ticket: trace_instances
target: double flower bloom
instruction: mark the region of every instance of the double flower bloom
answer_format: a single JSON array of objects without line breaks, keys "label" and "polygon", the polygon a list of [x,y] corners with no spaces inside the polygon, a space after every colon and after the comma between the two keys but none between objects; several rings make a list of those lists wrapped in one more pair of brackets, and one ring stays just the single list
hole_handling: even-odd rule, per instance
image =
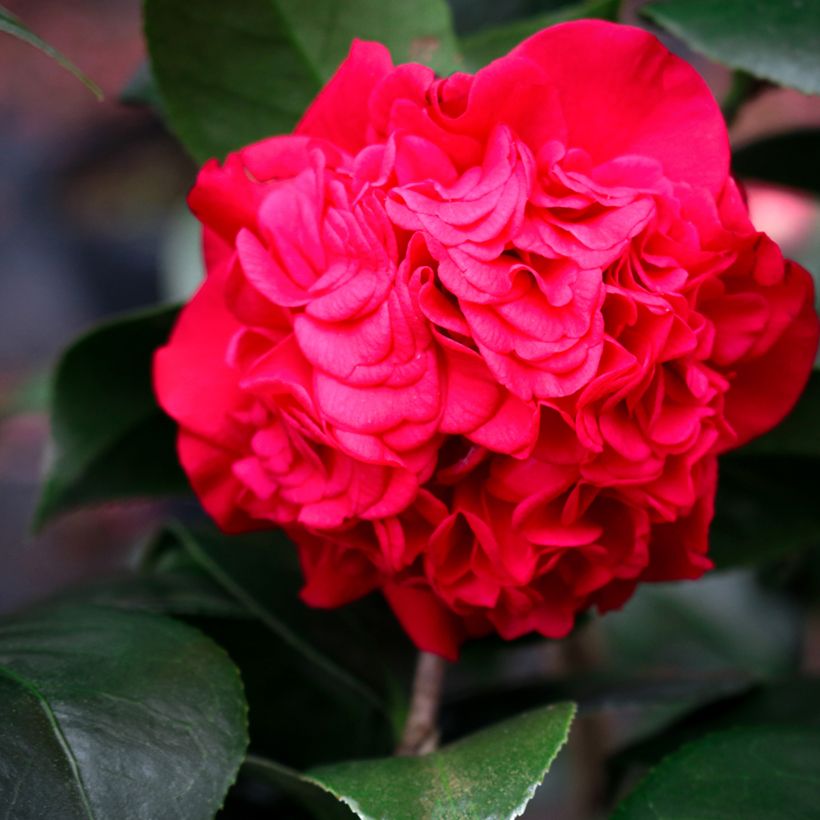
[{"label": "double flower bloom", "polygon": [[714,500],[717,455],[774,426],[794,403],[810,371],[819,335],[810,277],[751,225],[741,194],[730,177],[726,127],[708,89],[692,69],[639,29],[585,20],[544,30],[480,72],[439,79],[420,64],[393,66],[385,48],[358,42],[291,136],[270,138],[203,167],[189,203],[204,226],[207,279],[181,315],[169,344],[156,355],[155,384],[163,408],[179,422],[180,459],[208,513],[228,532],[283,525],[298,545],[306,579],[303,598],[315,606],[336,606],[380,587],[418,646],[453,658],[462,639],[495,630],[508,639],[534,630],[553,638],[565,635],[581,609],[619,607],[640,581],[695,577],[708,570],[707,533]]}]

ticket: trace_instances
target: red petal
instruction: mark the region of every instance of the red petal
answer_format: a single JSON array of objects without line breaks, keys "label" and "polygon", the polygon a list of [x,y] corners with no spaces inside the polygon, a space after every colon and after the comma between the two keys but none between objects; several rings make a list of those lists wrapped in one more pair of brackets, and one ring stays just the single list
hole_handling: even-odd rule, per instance
[{"label": "red petal", "polygon": [[433,593],[424,588],[390,583],[384,587],[384,594],[395,615],[411,639],[419,649],[439,655],[453,662],[458,659],[460,645],[466,636],[464,628],[454,614],[441,603]]},{"label": "red petal", "polygon": [[647,156],[661,161],[667,177],[719,191],[727,178],[729,166],[729,144],[723,117],[705,82],[690,65],[669,52],[653,35],[637,28],[600,21],[584,20],[553,26],[536,34],[511,51],[510,58],[527,58],[535,62],[558,93],[568,128],[567,145],[586,149],[597,162],[628,154]]}]

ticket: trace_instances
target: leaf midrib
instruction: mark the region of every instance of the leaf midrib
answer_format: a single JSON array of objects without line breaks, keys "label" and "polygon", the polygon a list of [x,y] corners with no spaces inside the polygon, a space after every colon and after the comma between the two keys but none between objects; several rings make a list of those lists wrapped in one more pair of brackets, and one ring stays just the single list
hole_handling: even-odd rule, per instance
[{"label": "leaf midrib", "polygon": [[82,805],[89,820],[95,820],[95,815],[91,807],[89,796],[81,774],[77,760],[66,737],[61,729],[55,713],[48,699],[35,683],[10,669],[6,666],[0,665],[0,674],[32,695],[41,707],[51,728],[57,742],[64,754],[72,774]]},{"label": "leaf midrib", "polygon": [[241,604],[267,628],[297,652],[366,700],[372,706],[381,712],[385,712],[383,701],[371,688],[303,640],[264,606],[258,602],[256,598],[226,573],[200,546],[187,530],[176,522],[170,522],[169,528],[192,557],[216,582]]}]

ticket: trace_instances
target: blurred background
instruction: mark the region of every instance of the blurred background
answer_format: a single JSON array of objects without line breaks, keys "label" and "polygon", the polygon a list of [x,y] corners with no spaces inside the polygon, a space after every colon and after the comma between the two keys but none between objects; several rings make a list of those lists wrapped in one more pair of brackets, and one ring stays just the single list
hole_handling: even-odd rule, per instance
[{"label": "blurred background", "polygon": [[[195,287],[201,271],[197,228],[183,201],[197,169],[148,107],[123,103],[121,96],[145,61],[139,0],[4,0],[7,8],[72,60],[104,89],[105,99],[99,103],[81,83],[40,52],[0,32],[0,522],[0,614],[73,582],[98,576],[124,565],[159,518],[151,503],[111,505],[69,514],[35,538],[30,525],[44,464],[49,457],[46,408],[49,370],[60,351],[73,337],[105,316],[185,296]],[[554,670],[570,662],[575,672],[606,662],[625,669],[650,668],[660,675],[672,668],[697,669],[700,675],[723,675],[730,689],[734,670],[757,675],[777,674],[799,657],[804,668],[820,671],[819,629],[800,630],[790,606],[740,571],[713,576],[698,585],[644,589],[623,612],[599,622],[573,659],[545,653],[541,661]],[[804,193],[745,180],[753,221],[814,273],[820,271],[820,207]],[[730,130],[735,147],[764,136],[804,126],[820,126],[820,99],[773,87],[762,91],[741,112]],[[457,28],[463,33],[511,18],[547,10],[558,3],[538,0],[451,0]],[[729,90],[729,73],[663,38],[701,71],[720,100]],[[626,727],[610,722],[604,731],[637,739],[653,718],[643,712]],[[626,3],[621,20],[636,23],[638,3]],[[521,669],[532,672],[532,656],[525,645],[521,651]],[[580,736],[574,755],[597,754]],[[517,671],[514,652],[508,656],[510,676]],[[690,703],[672,691],[677,707]],[[457,702],[459,675],[450,683]],[[591,726],[599,744],[602,727]],[[561,758],[559,765],[572,766],[572,758]]]}]

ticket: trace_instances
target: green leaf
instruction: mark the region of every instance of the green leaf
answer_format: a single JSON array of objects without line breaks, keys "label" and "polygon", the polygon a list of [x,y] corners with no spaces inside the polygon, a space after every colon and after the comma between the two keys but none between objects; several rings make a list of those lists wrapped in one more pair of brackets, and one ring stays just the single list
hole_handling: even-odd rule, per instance
[{"label": "green leaf", "polygon": [[170,126],[195,159],[201,162],[212,156],[222,157],[230,151],[269,135],[290,130],[321,86],[321,78],[296,44],[274,0],[244,0],[240,3],[226,3],[221,0],[144,0],[144,25],[153,72]]},{"label": "green leaf", "polygon": [[194,157],[200,161],[229,152],[258,139],[291,130],[325,82],[346,55],[353,37],[379,40],[391,48],[395,61],[414,59],[430,63],[440,71],[450,71],[455,63],[455,40],[444,0],[420,0],[411,4],[401,0],[248,0],[229,5],[219,0],[144,0],[145,29],[154,74],[170,125]]},{"label": "green leaf", "polygon": [[719,568],[756,564],[783,557],[820,543],[820,510],[817,506],[815,485],[820,453],[820,373],[814,372],[795,408],[776,428],[740,449],[721,457],[715,518],[710,531],[711,555]]},{"label": "green leaf", "polygon": [[355,816],[351,810],[329,793],[294,770],[272,761],[253,755],[248,755],[242,768],[243,775],[255,781],[270,784],[307,809],[315,820],[352,820]]},{"label": "green leaf", "polygon": [[524,713],[421,757],[399,757],[342,763],[316,768],[307,773],[306,778],[325,789],[347,805],[361,818],[385,818],[389,820],[416,820],[423,817],[439,820],[460,820],[464,818],[515,818],[521,814],[567,739],[575,710],[574,703],[560,703],[540,710]]},{"label": "green leaf", "polygon": [[65,820],[123,818],[154,820],[161,817],[207,818],[214,815],[235,777],[247,746],[245,702],[238,673],[223,651],[197,631],[169,619],[142,613],[130,613],[90,606],[43,608],[0,622],[0,802],[6,815],[20,820],[46,818]]},{"label": "green leaf", "polygon": [[214,533],[195,533],[177,524],[172,529],[187,553],[213,580],[239,602],[283,642],[339,685],[355,692],[373,705],[380,706],[381,700],[371,687],[351,674],[309,639],[295,631],[291,624],[303,624],[310,619],[312,611],[293,594],[302,582],[294,561],[294,548],[278,530],[239,540]]},{"label": "green leaf", "polygon": [[226,536],[209,529],[192,531],[175,524],[168,533],[177,545],[177,555],[168,551],[170,540],[165,542],[166,553],[149,557],[148,565],[177,568],[187,562],[202,571],[256,619],[252,622],[199,619],[195,621],[228,650],[242,671],[251,708],[251,734],[257,751],[293,766],[302,767],[347,757],[387,754],[395,744],[395,734],[401,726],[406,705],[406,689],[416,652],[379,595],[335,610],[316,610],[304,604],[298,594],[303,582],[294,546],[277,530],[238,536]]},{"label": "green leaf", "polygon": [[164,112],[161,97],[152,72],[150,63],[146,60],[136,70],[120,93],[119,100],[126,105],[143,106],[148,107],[164,118]]},{"label": "green leaf", "polygon": [[776,134],[742,146],[734,151],[732,163],[734,174],[740,177],[763,181],[807,191],[820,195],[820,165],[817,161],[817,157],[820,152],[820,128],[807,128],[789,132]]},{"label": "green leaf", "polygon": [[57,364],[52,391],[51,420],[55,452],[35,517],[35,526],[39,527],[59,513],[81,505],[114,499],[186,493],[189,486],[177,460],[175,443],[176,425],[158,408],[151,385],[151,364],[153,353],[167,338],[176,315],[176,308],[163,308],[138,313],[102,324],[70,345]]},{"label": "green leaf", "polygon": [[664,0],[642,7],[641,12],[682,40],[694,50],[730,67],[745,71],[757,77],[811,94],[820,93],[820,4],[813,0],[789,0],[782,2],[767,0]]},{"label": "green leaf", "polygon": [[757,727],[724,731],[689,744],[666,759],[646,777],[616,810],[612,820],[706,820],[710,818],[742,818],[746,820],[787,820],[816,818],[820,793],[820,731],[798,728],[776,727]]},{"label": "green leaf", "polygon": [[749,570],[735,570],[710,574],[694,583],[654,583],[641,586],[620,611],[610,613],[598,622],[611,667],[630,675],[674,674],[699,675],[713,680],[741,674],[744,678],[767,679],[792,673],[797,663],[803,625],[791,606],[780,597],[762,591]]},{"label": "green leaf", "polygon": [[195,567],[151,574],[143,573],[119,576],[72,588],[58,595],[56,600],[62,603],[70,602],[90,604],[126,610],[135,610],[179,616],[200,616],[217,618],[246,619],[252,617],[245,608],[202,571]]},{"label": "green leaf", "polygon": [[495,27],[484,29],[461,38],[460,46],[469,70],[475,70],[502,56],[525,39],[543,28],[566,21],[589,18],[596,18],[617,21],[620,0],[585,0],[585,1],[535,16],[516,20]]},{"label": "green leaf", "polygon": [[79,68],[53,47],[44,41],[27,27],[20,19],[0,5],[0,31],[11,35],[39,49],[53,59],[86,86],[98,100],[103,100],[103,93],[99,86],[82,72]]},{"label": "green leaf", "polygon": [[390,50],[394,63],[419,62],[431,67],[440,74],[449,74],[461,67],[450,12],[445,0],[415,0],[411,3],[401,0],[311,0],[310,4],[299,0],[274,0],[291,26],[295,36],[323,80],[329,79],[346,55],[354,38],[381,42]]},{"label": "green leaf", "polygon": [[716,731],[746,726],[771,725],[799,725],[805,728],[811,727],[820,731],[820,711],[816,708],[820,700],[820,679],[796,678],[765,685],[758,685],[723,698],[713,699],[708,703],[687,711],[661,731],[623,750],[618,756],[619,765],[635,762],[652,765],[684,744]]},{"label": "green leaf", "polygon": [[[472,685],[465,693],[449,697],[443,705],[441,719],[444,740],[458,738],[524,711],[562,700],[573,700],[583,715],[625,724],[619,732],[619,742],[635,741],[670,725],[681,715],[692,711],[699,706],[749,689],[753,684],[745,675],[726,672],[720,675],[693,676],[693,669],[682,670],[680,677],[673,677],[664,669],[664,678],[653,674],[639,678],[633,673],[608,672],[604,670],[589,671],[557,680],[538,679],[529,683],[508,684],[503,681],[488,682],[472,677]],[[505,670],[508,678],[511,674],[509,662]],[[460,667],[459,674],[464,677],[465,670]]]}]

